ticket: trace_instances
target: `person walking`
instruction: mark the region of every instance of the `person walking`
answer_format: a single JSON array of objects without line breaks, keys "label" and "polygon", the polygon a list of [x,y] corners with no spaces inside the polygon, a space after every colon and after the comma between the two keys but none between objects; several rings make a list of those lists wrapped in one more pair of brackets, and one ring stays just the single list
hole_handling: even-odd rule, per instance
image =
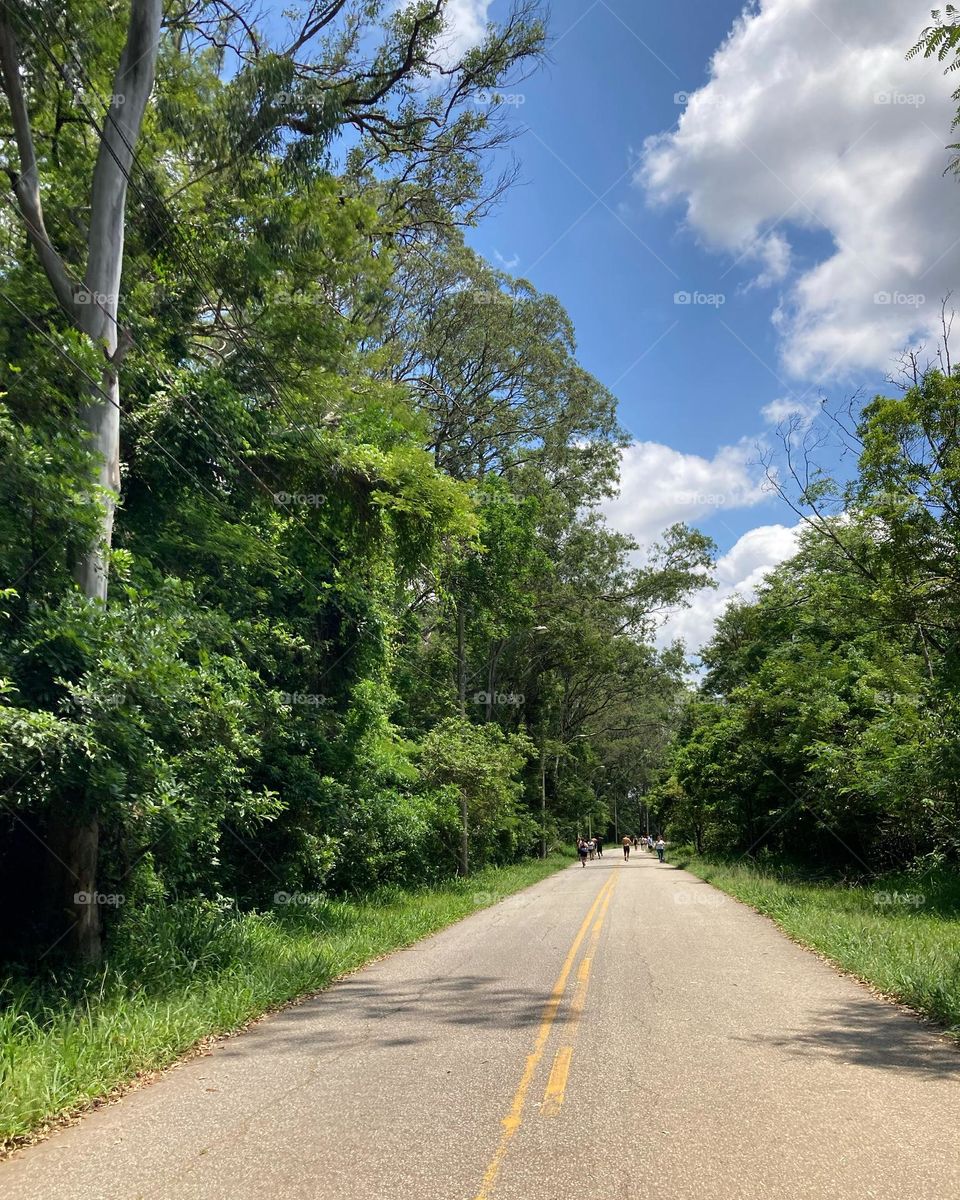
[{"label": "person walking", "polygon": [[602,858],[603,855],[602,850],[602,839],[599,835],[594,838],[596,854],[598,858]]},{"label": "person walking", "polygon": [[631,838],[626,835],[622,839],[624,859],[629,862],[631,844]]},{"label": "person walking", "polygon": [[637,835],[633,835],[633,848],[638,851],[639,848],[639,840]]},{"label": "person walking", "polygon": [[590,838],[587,843],[588,852],[590,861],[593,861],[595,856],[595,844],[594,839]]},{"label": "person walking", "polygon": [[665,843],[662,837],[658,835],[658,837],[654,845],[660,863],[664,863]]},{"label": "person walking", "polygon": [[577,845],[577,849],[580,859],[582,867],[585,868],[588,854],[587,846],[585,840],[581,838],[578,838]]},{"label": "person walking", "polygon": [[654,847],[654,840],[652,835],[647,834],[646,839],[646,845],[649,851],[652,851]]}]

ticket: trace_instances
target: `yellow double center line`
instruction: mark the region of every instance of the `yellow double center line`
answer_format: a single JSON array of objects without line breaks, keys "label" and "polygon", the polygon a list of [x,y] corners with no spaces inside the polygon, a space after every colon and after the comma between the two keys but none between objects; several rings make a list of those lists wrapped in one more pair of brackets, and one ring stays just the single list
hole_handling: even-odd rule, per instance
[{"label": "yellow double center line", "polygon": [[[610,903],[613,887],[619,875],[614,875],[612,884],[603,899],[599,914],[594,924],[589,945],[577,971],[577,985],[570,1007],[570,1019],[567,1028],[568,1038],[572,1043],[584,1009],[593,961],[606,913]],[[565,1045],[557,1051],[548,1082],[541,1111],[541,1116],[554,1116],[558,1114],[565,1098],[566,1086],[573,1054],[573,1045]]]},{"label": "yellow double center line", "polygon": [[[612,892],[619,875],[617,872],[600,890],[585,918],[570,948],[545,1008],[533,1050],[527,1057],[526,1064],[509,1111],[502,1121],[502,1132],[498,1146],[487,1168],[475,1200],[488,1200],[512,1141],[521,1125],[527,1095],[535,1073],[541,1060],[563,997],[576,956],[598,909],[602,909],[594,928],[589,949],[590,956],[585,957],[578,974],[578,985],[571,1008],[573,1023],[577,1022],[582,1011],[589,979],[591,957],[596,945]],[[562,1081],[553,1077],[561,1070],[555,1061],[548,1089],[548,1098],[551,1084],[556,1083],[561,1103],[573,1047],[566,1047],[566,1067],[562,1072]]]}]

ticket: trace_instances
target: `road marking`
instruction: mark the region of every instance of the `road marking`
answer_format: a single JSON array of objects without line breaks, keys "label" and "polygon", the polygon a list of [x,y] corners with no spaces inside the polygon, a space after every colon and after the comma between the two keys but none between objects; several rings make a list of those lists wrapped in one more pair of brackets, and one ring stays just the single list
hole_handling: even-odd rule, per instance
[{"label": "road marking", "polygon": [[[577,987],[571,1002],[568,1035],[572,1041],[575,1037],[579,1022],[583,1012],[589,985],[593,960],[613,889],[606,894],[593,928],[590,942],[577,972]],[[557,1052],[540,1110],[540,1116],[551,1117],[558,1115],[563,1105],[573,1051],[573,1045],[563,1047]]]},{"label": "road marking", "polygon": [[487,1168],[475,1200],[489,1200],[490,1192],[496,1180],[511,1142],[521,1125],[526,1096],[550,1034],[576,955],[599,906],[612,891],[618,877],[616,873],[598,892],[571,946],[545,1008],[533,1051],[527,1057],[525,1067],[508,1113],[501,1122],[503,1131],[497,1148]]},{"label": "road marking", "polygon": [[542,1116],[553,1116],[558,1114],[563,1103],[573,1052],[573,1046],[564,1046],[557,1051],[548,1082],[540,1112]]},{"label": "road marking", "polygon": [[582,1014],[586,996],[586,991],[589,981],[592,960],[592,956],[588,953],[581,962],[580,968],[578,972],[578,985],[571,1003],[571,1023],[574,1027]]}]

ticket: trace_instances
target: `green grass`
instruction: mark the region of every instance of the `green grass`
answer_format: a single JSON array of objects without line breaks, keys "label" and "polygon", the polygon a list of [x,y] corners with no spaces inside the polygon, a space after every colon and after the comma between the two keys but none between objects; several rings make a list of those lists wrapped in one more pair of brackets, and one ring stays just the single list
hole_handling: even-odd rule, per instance
[{"label": "green grass", "polygon": [[873,883],[850,886],[835,882],[807,882],[787,870],[763,870],[745,862],[729,863],[704,859],[691,854],[678,856],[676,863],[774,920],[792,938],[824,954],[844,970],[946,1027],[952,1037],[960,1039],[960,873],[945,870],[887,876]]},{"label": "green grass", "polygon": [[263,1013],[312,992],[377,957],[414,942],[569,865],[570,857],[556,854],[548,858],[480,872],[470,878],[415,892],[386,892],[364,900],[335,901],[319,898],[266,913],[236,914],[197,904],[158,908],[146,914],[136,932],[137,948],[121,947],[114,959],[95,979],[63,976],[42,983],[12,978],[0,984],[0,1149],[9,1149],[48,1124],[146,1073],[168,1066],[210,1036],[236,1031]]}]

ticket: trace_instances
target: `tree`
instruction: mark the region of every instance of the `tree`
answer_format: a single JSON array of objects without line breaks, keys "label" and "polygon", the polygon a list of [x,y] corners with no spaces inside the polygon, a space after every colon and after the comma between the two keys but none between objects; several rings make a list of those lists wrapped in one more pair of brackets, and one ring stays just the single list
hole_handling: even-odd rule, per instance
[{"label": "tree", "polygon": [[[118,314],[123,255],[128,181],[145,109],[153,87],[162,15],[162,0],[131,0],[126,39],[117,67],[90,182],[85,265],[82,285],[76,281],[47,231],[41,194],[42,163],[38,160],[28,101],[23,87],[26,64],[20,50],[20,37],[8,7],[0,18],[0,76],[10,112],[18,155],[18,170],[8,169],[11,185],[28,236],[55,297],[70,322],[98,348],[104,360],[97,379],[92,378],[80,419],[89,435],[102,509],[99,527],[76,564],[76,579],[88,601],[106,602],[109,554],[120,481],[120,401],[119,370],[130,341],[121,335]],[[75,901],[74,894],[95,894],[99,830],[97,812],[65,812],[52,852],[65,868],[59,883],[65,909],[73,912],[76,950],[83,959],[98,960],[100,953],[98,906]],[[40,47],[25,8],[19,15]]]},{"label": "tree", "polygon": [[[91,482],[92,451],[81,417],[102,384],[103,350],[62,311],[40,257],[47,243],[4,239],[0,361],[8,365],[0,411],[0,789],[4,794],[0,868],[17,881],[5,954],[53,958],[67,946],[61,900],[38,886],[46,853],[83,819],[95,819],[99,854],[90,889],[127,897],[129,908],[101,913],[106,947],[144,936],[156,908],[182,905],[186,926],[221,906],[269,907],[278,891],[355,892],[390,884],[419,884],[531,852],[586,818],[599,830],[614,806],[655,778],[669,725],[683,705],[682,655],[650,644],[659,617],[708,582],[712,545],[680,526],[645,553],[604,525],[597,504],[614,490],[622,442],[613,396],[578,364],[572,322],[556,300],[487,266],[466,248],[461,233],[488,199],[477,156],[500,137],[495,110],[474,102],[534,55],[541,34],[523,5],[456,64],[443,54],[440,4],[382,5],[316,5],[290,35],[266,37],[244,9],[206,1],[168,11],[158,40],[155,95],[143,110],[122,223],[122,402],[110,547],[103,543],[104,498]],[[66,32],[51,7],[12,20],[50,239],[65,270],[83,278],[90,234],[83,201],[98,163],[100,97],[114,87],[126,27],[73,0]],[[98,544],[110,592],[91,600],[76,588],[67,565]]]},{"label": "tree", "polygon": [[[699,696],[680,725],[670,759],[670,772],[680,789],[672,804],[677,830],[693,831],[706,851],[770,852],[819,869],[830,866],[860,874],[890,866],[892,845],[898,854],[955,856],[960,828],[954,769],[943,770],[945,745],[953,735],[955,705],[948,661],[919,638],[913,621],[903,620],[902,594],[917,578],[904,575],[905,560],[875,514],[850,511],[828,532],[813,529],[803,537],[799,553],[772,573],[755,602],[733,604],[719,621],[714,639],[702,654],[706,670]],[[866,446],[882,431],[869,428],[886,408],[870,405],[863,432]],[[861,482],[867,488],[869,454],[865,454]],[[869,563],[869,575],[852,567],[853,563]]]}]

